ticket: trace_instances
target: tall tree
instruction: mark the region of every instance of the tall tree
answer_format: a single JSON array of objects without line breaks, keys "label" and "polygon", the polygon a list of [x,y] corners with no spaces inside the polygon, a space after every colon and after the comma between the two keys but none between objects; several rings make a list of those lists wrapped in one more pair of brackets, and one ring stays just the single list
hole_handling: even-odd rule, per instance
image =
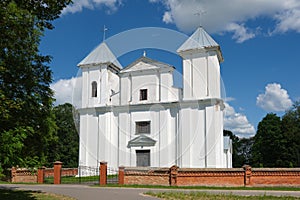
[{"label": "tall tree", "polygon": [[242,167],[245,164],[250,164],[251,162],[251,151],[253,144],[253,138],[240,138],[235,135],[230,131],[226,130],[224,130],[223,133],[224,136],[229,136],[232,141],[233,148],[232,157],[232,166],[238,168]]},{"label": "tall tree", "polygon": [[252,149],[254,141],[254,138],[252,137],[248,138],[239,138],[238,144],[237,153],[240,159],[238,165],[240,167],[245,164],[250,165],[252,164]]},{"label": "tall tree", "polygon": [[252,151],[253,159],[253,166],[262,167],[288,167],[289,163],[285,157],[287,151],[286,147],[287,143],[285,135],[282,133],[281,124],[281,119],[275,114],[270,113],[266,115],[263,119],[258,125],[257,133],[254,138],[254,143]]},{"label": "tall tree", "polygon": [[56,124],[58,128],[57,131],[58,141],[52,144],[48,152],[48,163],[52,165],[52,162],[58,160],[63,162],[64,167],[78,167],[79,145],[79,136],[76,129],[73,114],[75,111],[74,107],[71,104],[67,103],[65,104],[56,106],[53,110],[54,112]]},{"label": "tall tree", "polygon": [[296,102],[290,110],[288,110],[282,118],[282,128],[283,132],[287,139],[287,152],[285,156],[289,162],[289,166],[292,167],[300,167],[300,102]]},{"label": "tall tree", "polygon": [[44,30],[53,28],[51,21],[59,17],[62,9],[71,2],[69,0],[2,0],[0,3],[0,101],[1,99],[0,108],[1,113],[0,124],[0,137],[1,147],[6,146],[6,148],[1,148],[0,161],[0,168],[11,167],[11,165],[26,165],[26,163],[40,163],[45,161],[45,152],[49,143],[55,139],[55,124],[51,113],[53,98],[53,94],[49,86],[52,80],[51,71],[48,65],[51,60],[49,56],[44,56],[39,53],[38,47]]}]

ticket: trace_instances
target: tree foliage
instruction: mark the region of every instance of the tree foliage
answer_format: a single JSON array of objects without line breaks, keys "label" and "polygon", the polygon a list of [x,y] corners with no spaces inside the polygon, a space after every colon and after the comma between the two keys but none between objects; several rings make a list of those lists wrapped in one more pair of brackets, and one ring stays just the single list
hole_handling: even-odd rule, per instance
[{"label": "tree foliage", "polygon": [[241,167],[246,164],[250,164],[252,160],[252,156],[251,152],[253,143],[253,138],[240,138],[234,135],[231,131],[225,130],[223,132],[224,136],[229,136],[232,141],[233,150],[232,155],[232,166],[237,168]]},{"label": "tree foliage", "polygon": [[257,133],[254,138],[255,143],[254,143],[252,152],[253,156],[253,166],[260,167],[288,167],[289,163],[286,158],[287,148],[286,150],[287,144],[286,138],[282,131],[281,120],[276,114],[268,113],[258,125]]},{"label": "tree foliage", "polygon": [[38,49],[41,37],[44,30],[53,28],[51,21],[57,18],[62,10],[71,1],[67,0],[1,0],[0,5],[0,107],[1,116],[0,121],[0,139],[1,145],[0,164],[0,168],[10,167],[13,165],[25,165],[34,161],[36,163],[42,163],[46,161],[45,153],[50,143],[55,140],[56,128],[52,111],[53,94],[50,88],[50,84],[52,80],[51,70],[48,65],[51,60],[49,56],[44,56],[40,54]]},{"label": "tree foliage", "polygon": [[257,132],[255,136],[251,138],[238,138],[230,131],[224,130],[224,135],[229,135],[233,142],[233,167],[240,167],[245,164],[249,164],[254,167],[300,167],[300,102],[296,102],[291,109],[287,110],[281,118],[273,113],[267,114],[258,125]]},{"label": "tree foliage", "polygon": [[76,129],[73,117],[73,112],[75,112],[74,108],[71,104],[67,103],[65,104],[56,106],[53,110],[55,117],[55,121],[58,128],[57,131],[58,141],[52,144],[48,152],[48,164],[53,164],[51,163],[58,160],[62,162],[64,167],[78,167],[79,144],[79,136]]},{"label": "tree foliage", "polygon": [[282,130],[284,134],[287,141],[286,144],[287,144],[286,149],[287,151],[284,156],[289,162],[289,166],[292,167],[300,167],[300,102],[296,102],[292,108],[286,112],[286,113],[282,118]]}]

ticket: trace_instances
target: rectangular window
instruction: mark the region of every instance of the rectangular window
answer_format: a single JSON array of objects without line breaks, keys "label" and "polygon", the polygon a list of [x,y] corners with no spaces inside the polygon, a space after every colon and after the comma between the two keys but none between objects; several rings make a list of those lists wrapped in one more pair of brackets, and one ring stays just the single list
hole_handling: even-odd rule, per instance
[{"label": "rectangular window", "polygon": [[143,121],[141,122],[136,122],[136,134],[150,134],[150,121]]},{"label": "rectangular window", "polygon": [[140,100],[142,101],[143,100],[147,100],[147,89],[141,89],[140,92]]}]

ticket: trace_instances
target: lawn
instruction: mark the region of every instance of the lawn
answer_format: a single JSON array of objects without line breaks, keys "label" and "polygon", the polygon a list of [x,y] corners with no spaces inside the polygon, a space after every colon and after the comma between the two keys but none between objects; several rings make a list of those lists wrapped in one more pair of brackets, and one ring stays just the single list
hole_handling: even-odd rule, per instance
[{"label": "lawn", "polygon": [[49,193],[38,192],[34,191],[13,190],[12,190],[0,188],[0,199],[3,200],[74,200],[74,198],[68,197],[66,196]]},{"label": "lawn", "polygon": [[210,199],[219,200],[284,200],[293,200],[300,199],[300,198],[294,197],[288,197],[264,196],[241,196],[235,195],[229,194],[231,195],[225,194],[210,194],[202,192],[193,192],[189,193],[179,192],[158,192],[160,193],[152,192],[148,192],[144,194],[151,196],[156,197],[167,200],[183,200],[181,199],[188,200],[196,200],[194,199],[201,200],[212,200]]},{"label": "lawn", "polygon": [[[99,182],[99,176],[95,176],[81,177],[69,176],[65,176],[67,177],[61,177],[61,183],[64,184],[70,184],[87,183],[91,183],[95,182],[95,183]],[[52,177],[47,177],[49,178],[45,178],[44,183],[47,184],[53,184],[53,182],[54,178]]]}]

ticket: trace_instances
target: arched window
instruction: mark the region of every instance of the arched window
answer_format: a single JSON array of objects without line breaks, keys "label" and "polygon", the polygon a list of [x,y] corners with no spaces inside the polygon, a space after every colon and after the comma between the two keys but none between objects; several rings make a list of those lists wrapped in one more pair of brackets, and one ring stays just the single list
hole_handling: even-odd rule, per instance
[{"label": "arched window", "polygon": [[97,83],[98,82],[94,81],[92,83],[92,97],[97,97]]}]

